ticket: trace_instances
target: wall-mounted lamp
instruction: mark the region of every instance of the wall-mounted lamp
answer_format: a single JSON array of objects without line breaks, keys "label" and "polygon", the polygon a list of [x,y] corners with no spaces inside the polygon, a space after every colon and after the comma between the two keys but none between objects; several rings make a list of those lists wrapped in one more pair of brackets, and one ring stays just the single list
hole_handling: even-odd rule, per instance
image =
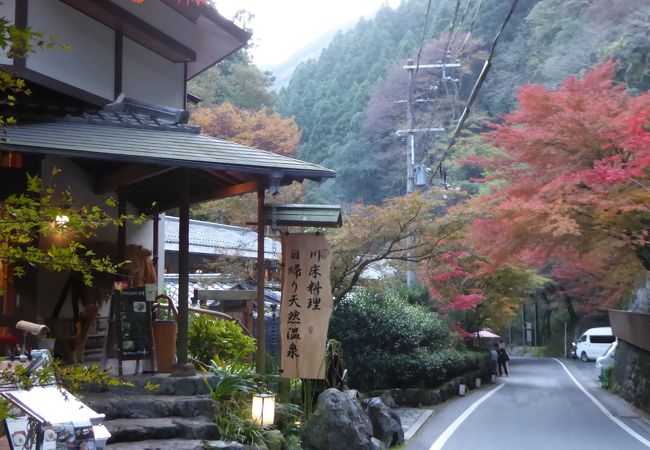
[{"label": "wall-mounted lamp", "polygon": [[253,394],[252,403],[252,417],[254,422],[262,426],[268,426],[273,425],[274,421],[275,403],[275,394]]},{"label": "wall-mounted lamp", "polygon": [[270,174],[269,179],[269,185],[268,192],[274,196],[278,195],[280,192],[280,185],[284,177],[283,172],[275,171]]},{"label": "wall-mounted lamp", "polygon": [[58,226],[65,226],[69,221],[69,217],[65,215],[57,215],[55,218],[55,224]]}]

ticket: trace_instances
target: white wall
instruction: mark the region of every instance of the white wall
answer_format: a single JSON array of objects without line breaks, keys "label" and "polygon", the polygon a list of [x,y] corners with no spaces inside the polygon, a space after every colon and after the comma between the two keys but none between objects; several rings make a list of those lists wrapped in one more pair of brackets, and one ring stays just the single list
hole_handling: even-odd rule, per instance
[{"label": "white wall", "polygon": [[46,37],[52,34],[57,35],[57,42],[66,44],[71,48],[68,52],[60,48],[44,49],[37,49],[35,53],[27,58],[27,68],[31,69],[55,79],[110,100],[114,100],[115,35],[114,31],[63,3],[55,0],[29,0],[28,25],[36,31],[42,32]]},{"label": "white wall", "polygon": [[[55,179],[55,184],[61,189],[69,186],[76,205],[97,205],[110,215],[116,217],[117,209],[105,206],[105,202],[111,195],[96,196],[92,190],[92,178],[77,166],[62,158],[48,156],[43,160],[41,176],[44,180],[48,180],[53,166],[63,171]],[[67,278],[68,273],[57,273],[42,269],[39,273],[38,280],[38,316],[49,318]],[[130,222],[127,223],[127,244],[135,244],[151,250],[153,246],[153,222],[149,220],[140,225],[136,225]],[[88,243],[104,243],[115,246],[117,242],[117,227],[109,226],[98,230],[97,236],[89,240]],[[67,302],[59,317],[63,319],[72,318],[71,302]],[[53,238],[42,238],[40,243],[42,247],[50,247]],[[128,212],[133,212],[129,207]]]},{"label": "white wall", "polygon": [[125,96],[148,102],[179,108],[184,108],[184,65],[180,63],[173,63],[129,39],[124,37],[123,44],[123,77],[122,84]]}]

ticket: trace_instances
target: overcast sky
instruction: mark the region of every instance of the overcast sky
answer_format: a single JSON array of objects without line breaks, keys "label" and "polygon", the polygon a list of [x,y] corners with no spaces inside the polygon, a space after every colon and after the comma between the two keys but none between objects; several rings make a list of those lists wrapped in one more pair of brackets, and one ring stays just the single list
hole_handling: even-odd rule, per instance
[{"label": "overcast sky", "polygon": [[245,9],[256,15],[252,22],[253,38],[256,47],[253,51],[254,62],[261,66],[273,66],[283,62],[298,50],[331,30],[356,21],[362,16],[373,15],[384,3],[394,7],[400,4],[398,0],[276,0],[216,0],[216,7],[223,16],[230,19],[238,9]]}]

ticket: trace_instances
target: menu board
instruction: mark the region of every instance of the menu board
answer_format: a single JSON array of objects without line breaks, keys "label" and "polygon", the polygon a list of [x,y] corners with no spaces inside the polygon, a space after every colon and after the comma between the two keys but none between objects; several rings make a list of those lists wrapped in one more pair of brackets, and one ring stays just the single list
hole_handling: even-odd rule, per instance
[{"label": "menu board", "polygon": [[122,367],[121,362],[127,360],[153,360],[154,347],[152,321],[151,303],[146,300],[145,288],[133,288],[115,291],[111,300],[111,309],[108,336],[109,340],[107,347],[107,358],[118,358],[120,374]]},{"label": "menu board", "polygon": [[116,293],[114,300],[117,311],[118,326],[119,332],[119,348],[122,360],[144,359],[150,357],[153,349],[153,342],[150,303],[146,301],[145,289],[127,289]]}]

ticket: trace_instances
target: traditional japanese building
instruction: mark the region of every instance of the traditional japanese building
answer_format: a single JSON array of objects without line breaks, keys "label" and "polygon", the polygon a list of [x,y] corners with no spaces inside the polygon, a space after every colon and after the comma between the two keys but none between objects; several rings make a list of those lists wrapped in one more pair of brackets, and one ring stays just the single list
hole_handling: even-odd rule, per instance
[{"label": "traditional japanese building", "polygon": [[[334,172],[323,167],[230,142],[201,135],[199,128],[188,124],[186,81],[243,47],[251,36],[206,4],[172,0],[147,1],[139,4],[130,0],[5,0],[0,6],[1,16],[21,27],[29,27],[66,44],[68,48],[39,49],[23,58],[0,58],[2,69],[26,79],[34,95],[22,98],[8,111],[18,119],[18,125],[6,128],[6,138],[0,146],[0,199],[24,189],[26,173],[46,175],[55,167],[62,171],[60,184],[70,185],[76,201],[91,205],[101,204],[109,195],[120,201],[110,214],[122,212],[145,213],[148,219],[142,226],[131,225],[101,232],[95,240],[113,245],[117,259],[123,258],[128,244],[140,245],[152,253],[160,275],[164,267],[164,226],[158,215],[172,208],[179,208],[178,230],[179,312],[179,363],[186,363],[186,349],[189,254],[189,207],[191,203],[253,192],[257,193],[259,213],[257,259],[264,261],[264,227],[261,218],[265,189],[308,179],[318,181],[335,176]],[[21,319],[48,323],[58,339],[65,339],[71,334],[78,315],[78,298],[74,298],[74,274],[52,272],[35,267],[20,279],[11,278],[9,269],[0,270],[3,292],[0,325],[7,333]],[[263,286],[263,263],[257,277]],[[258,303],[263,304],[263,290],[259,290]],[[40,245],[49,245],[44,237]]]}]

